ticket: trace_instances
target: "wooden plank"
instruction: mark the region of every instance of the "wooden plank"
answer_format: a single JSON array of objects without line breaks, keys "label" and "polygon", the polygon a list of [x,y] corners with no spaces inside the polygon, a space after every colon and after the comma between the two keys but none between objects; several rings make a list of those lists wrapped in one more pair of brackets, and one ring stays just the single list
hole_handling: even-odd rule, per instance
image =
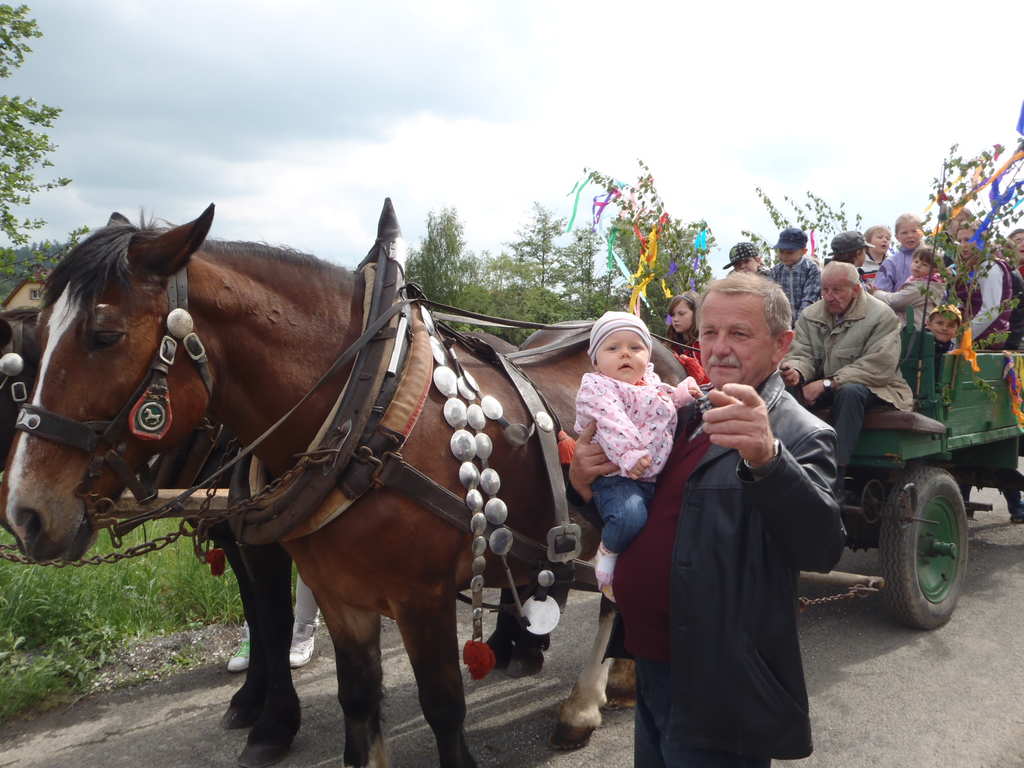
[{"label": "wooden plank", "polygon": [[[130,494],[124,497],[116,504],[117,512],[122,513],[133,514],[153,509],[173,499],[186,489],[160,489],[156,498],[145,505],[141,505]],[[207,490],[200,490],[181,502],[186,517],[189,512],[197,512],[206,499]],[[208,509],[215,511],[222,511],[228,508],[228,489],[217,489]]]}]

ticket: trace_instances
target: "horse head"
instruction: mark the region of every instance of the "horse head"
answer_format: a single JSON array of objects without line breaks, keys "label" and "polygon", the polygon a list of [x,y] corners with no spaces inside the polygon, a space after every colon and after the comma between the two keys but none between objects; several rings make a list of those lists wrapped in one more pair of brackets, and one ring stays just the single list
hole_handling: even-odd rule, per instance
[{"label": "horse head", "polygon": [[127,483],[126,476],[148,458],[184,439],[199,422],[210,400],[206,385],[186,354],[173,355],[168,326],[185,322],[168,323],[168,285],[201,246],[213,221],[213,204],[194,222],[168,229],[136,228],[118,215],[73,249],[52,272],[46,283],[44,306],[38,319],[39,370],[29,403],[21,409],[0,492],[0,507],[7,526],[15,532],[26,552],[35,559],[78,558],[90,547],[96,532],[91,520],[98,503],[117,498]]}]

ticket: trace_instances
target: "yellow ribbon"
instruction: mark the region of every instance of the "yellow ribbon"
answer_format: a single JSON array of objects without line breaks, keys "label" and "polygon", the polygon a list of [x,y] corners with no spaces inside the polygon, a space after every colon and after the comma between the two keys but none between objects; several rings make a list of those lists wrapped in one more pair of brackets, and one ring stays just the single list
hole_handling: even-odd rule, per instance
[{"label": "yellow ribbon", "polygon": [[985,181],[970,192],[957,207],[952,210],[950,214],[950,218],[956,217],[977,194],[991,184],[994,180],[998,178],[1013,164],[1019,160],[1024,159],[1024,150],[1020,150],[1011,156],[1004,164],[1001,168],[994,173]]},{"label": "yellow ribbon", "polygon": [[654,278],[654,273],[647,275],[642,282],[634,286],[631,295],[629,306],[629,312],[636,314],[638,300],[642,297],[646,301],[646,295],[647,287]]},{"label": "yellow ribbon", "polygon": [[667,285],[665,280],[663,277],[660,282],[663,292],[665,298],[672,298],[673,294]]}]

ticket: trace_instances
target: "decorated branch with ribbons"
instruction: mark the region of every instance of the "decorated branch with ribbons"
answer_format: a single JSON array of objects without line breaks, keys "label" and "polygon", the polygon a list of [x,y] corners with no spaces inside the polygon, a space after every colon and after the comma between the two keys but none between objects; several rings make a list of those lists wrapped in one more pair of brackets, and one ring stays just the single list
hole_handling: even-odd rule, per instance
[{"label": "decorated branch with ribbons", "polygon": [[585,175],[573,186],[568,195],[573,201],[565,232],[577,227],[581,209],[589,198],[591,214],[589,224],[592,231],[601,233],[606,240],[607,270],[621,276],[629,289],[628,310],[638,315],[642,304],[655,316],[662,316],[672,296],[687,290],[700,290],[712,277],[706,257],[715,240],[705,221],[684,222],[668,212],[656,189],[649,167],[640,160],[640,172],[637,181],[631,184],[593,170],[585,169]]}]

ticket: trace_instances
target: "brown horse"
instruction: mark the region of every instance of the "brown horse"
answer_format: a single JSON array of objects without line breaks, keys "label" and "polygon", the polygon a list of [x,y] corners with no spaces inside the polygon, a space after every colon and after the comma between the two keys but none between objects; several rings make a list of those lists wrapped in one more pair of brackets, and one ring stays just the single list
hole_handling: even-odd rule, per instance
[{"label": "brown horse", "polygon": [[[122,433],[116,446],[132,467],[183,439],[206,412],[249,444],[287,412],[360,334],[362,301],[351,272],[306,256],[249,243],[204,242],[214,215],[212,206],[195,221],[163,232],[122,225],[103,228],[81,243],[51,274],[39,329],[43,353],[31,409],[25,415],[42,414],[60,424],[121,419],[148,373],[165,328],[167,282],[187,267],[190,311],[208,354],[213,384],[209,390],[187,357],[179,355],[167,373],[171,427],[156,441]],[[381,674],[379,639],[381,614],[396,619],[415,673],[423,712],[435,735],[441,766],[474,766],[464,735],[465,704],[456,632],[455,595],[471,577],[470,537],[395,491],[383,488],[367,494],[341,516],[311,535],[285,543],[322,610],[335,646],[340,699],[345,716],[345,765],[385,765],[386,757],[380,726]],[[9,457],[2,489],[3,514],[29,554],[39,559],[80,557],[94,540],[80,488],[89,467],[94,469],[90,490],[113,497],[123,485],[110,469],[96,469],[91,452],[32,434],[33,424],[24,422]],[[553,522],[551,493],[536,438],[519,447],[508,444],[493,421],[485,427],[495,446],[490,463],[504,479],[501,490],[513,529],[542,542]],[[306,448],[330,410],[349,371],[337,371],[259,447],[257,454],[273,476],[281,475]],[[443,398],[433,389],[402,451],[404,459],[453,493],[463,493],[442,417]],[[523,365],[567,425],[572,397],[589,362],[582,350]],[[531,423],[533,419],[506,378],[467,350],[459,358],[484,391],[500,399],[510,422]],[[484,578],[490,585],[505,586],[504,569],[490,556]],[[530,565],[510,560],[516,582],[525,583],[535,574]],[[598,537],[590,534],[584,557],[591,557]]]}]

